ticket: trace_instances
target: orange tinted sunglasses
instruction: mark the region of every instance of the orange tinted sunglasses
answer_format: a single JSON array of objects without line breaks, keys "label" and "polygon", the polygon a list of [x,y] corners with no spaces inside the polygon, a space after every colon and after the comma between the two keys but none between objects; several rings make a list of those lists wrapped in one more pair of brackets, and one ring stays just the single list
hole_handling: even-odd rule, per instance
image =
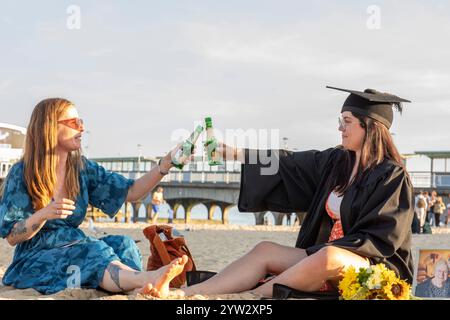
[{"label": "orange tinted sunglasses", "polygon": [[82,119],[80,118],[69,118],[71,119],[58,120],[58,123],[66,126],[78,131],[83,131],[84,129],[84,123]]}]

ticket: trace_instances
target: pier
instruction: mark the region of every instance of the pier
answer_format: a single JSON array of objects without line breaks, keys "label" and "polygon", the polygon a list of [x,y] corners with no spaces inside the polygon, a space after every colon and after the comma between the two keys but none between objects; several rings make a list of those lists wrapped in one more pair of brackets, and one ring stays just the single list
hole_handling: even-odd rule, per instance
[{"label": "pier", "polygon": [[[164,198],[174,211],[174,219],[180,219],[180,208],[184,208],[184,223],[190,223],[192,210],[196,205],[203,204],[208,210],[204,220],[212,220],[216,208],[220,208],[221,216],[221,223],[228,224],[228,213],[231,207],[237,206],[240,186],[241,165],[237,162],[229,161],[219,167],[210,167],[201,159],[197,159],[185,166],[182,171],[174,168],[163,179],[159,185],[164,188]],[[431,161],[430,171],[413,171],[409,173],[416,194],[420,191],[430,191],[435,190],[447,201],[450,193],[450,167],[447,162],[450,157],[450,151],[437,151],[431,152],[419,151],[405,158],[413,156],[427,156]],[[120,157],[116,158],[91,158],[108,170],[116,172],[128,178],[136,179],[156,166],[159,158],[149,157]],[[152,193],[149,193],[137,202],[125,203],[121,214],[126,222],[151,222],[154,217],[151,204]],[[271,212],[277,225],[281,225],[285,217],[292,214],[276,212]],[[254,212],[256,225],[264,225],[264,217],[267,212]],[[4,179],[12,163],[2,164],[0,182]],[[87,213],[95,219],[102,214],[92,209]],[[435,170],[437,161],[444,161],[443,170]],[[299,222],[303,221],[304,213],[296,212],[296,216]],[[138,217],[142,206],[145,210],[145,217]],[[120,220],[120,216],[116,220]]]}]

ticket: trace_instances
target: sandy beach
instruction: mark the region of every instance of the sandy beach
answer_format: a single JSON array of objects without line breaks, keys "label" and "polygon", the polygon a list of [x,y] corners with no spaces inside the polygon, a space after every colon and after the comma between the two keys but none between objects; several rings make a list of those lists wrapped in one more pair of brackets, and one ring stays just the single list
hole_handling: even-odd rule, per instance
[{"label": "sandy beach", "polygon": [[[250,226],[228,225],[204,225],[196,224],[186,225],[174,225],[185,237],[195,261],[198,270],[219,271],[229,263],[243,255],[261,241],[271,241],[294,247],[299,227],[277,226]],[[4,286],[0,284],[0,299],[23,299],[62,300],[78,299],[76,300],[95,299],[120,300],[153,299],[152,297],[140,295],[112,295],[96,290],[66,290],[53,295],[43,296],[33,289],[19,290]],[[138,244],[143,257],[143,264],[145,268],[149,253],[149,243],[142,234],[142,230],[149,225],[142,223],[132,224],[98,223],[97,227],[108,234],[125,234],[136,240],[141,240]],[[450,228],[433,229],[434,235],[413,235],[413,252],[415,260],[417,260],[418,248],[443,248],[450,243]],[[0,240],[0,280],[12,258],[14,249],[4,240]],[[201,296],[189,297],[189,299],[259,299],[260,297],[249,294],[238,294],[236,295]],[[87,225],[83,224],[82,229],[87,235],[95,236],[87,229]]]}]

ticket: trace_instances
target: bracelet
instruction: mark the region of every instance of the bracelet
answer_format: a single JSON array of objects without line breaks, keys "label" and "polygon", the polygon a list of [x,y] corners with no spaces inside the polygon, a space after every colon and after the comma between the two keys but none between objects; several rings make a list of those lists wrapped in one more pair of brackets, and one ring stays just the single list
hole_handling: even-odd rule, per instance
[{"label": "bracelet", "polygon": [[161,171],[161,164],[162,158],[160,158],[157,165],[158,165],[158,170],[160,174],[164,176],[168,174],[169,173],[168,171],[166,172]]}]

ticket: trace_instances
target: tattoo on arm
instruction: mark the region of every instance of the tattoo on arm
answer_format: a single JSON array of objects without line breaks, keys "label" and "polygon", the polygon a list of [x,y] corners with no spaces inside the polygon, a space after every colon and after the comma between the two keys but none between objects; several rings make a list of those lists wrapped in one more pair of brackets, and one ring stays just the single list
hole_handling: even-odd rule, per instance
[{"label": "tattoo on arm", "polygon": [[114,264],[110,263],[107,268],[107,269],[110,274],[111,278],[117,287],[124,292],[126,291],[120,285],[119,277],[120,267]]},{"label": "tattoo on arm", "polygon": [[14,226],[11,232],[11,236],[16,237],[14,236],[22,235],[27,233],[26,222],[26,220],[22,220],[18,222],[14,225]]},{"label": "tattoo on arm", "polygon": [[37,231],[39,229],[40,225],[41,224],[33,224],[32,226],[32,230],[35,231]]}]

